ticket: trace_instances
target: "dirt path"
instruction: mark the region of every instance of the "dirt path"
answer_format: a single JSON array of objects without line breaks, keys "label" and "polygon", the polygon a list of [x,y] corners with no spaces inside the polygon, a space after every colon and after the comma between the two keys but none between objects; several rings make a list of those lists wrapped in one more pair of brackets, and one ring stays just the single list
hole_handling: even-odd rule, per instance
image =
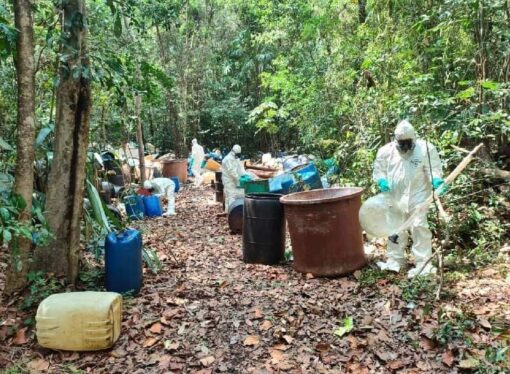
[{"label": "dirt path", "polygon": [[[402,277],[390,276],[368,267],[352,276],[335,279],[317,279],[294,271],[290,265],[272,267],[243,264],[241,256],[241,237],[229,234],[225,217],[216,217],[222,208],[213,201],[214,191],[205,187],[198,191],[187,188],[177,195],[177,217],[155,219],[140,225],[147,246],[157,250],[163,261],[163,269],[156,275],[146,272],[145,285],[139,297],[125,299],[122,336],[112,350],[96,353],[56,353],[37,347],[31,331],[29,344],[10,348],[10,359],[23,367],[49,367],[56,372],[116,373],[275,373],[279,372],[300,373],[423,373],[456,372],[462,367],[494,364],[483,361],[487,350],[501,346],[501,335],[497,336],[495,327],[497,320],[506,330],[510,320],[508,308],[510,298],[509,283],[504,276],[508,271],[508,264],[486,270],[482,294],[474,278],[457,282],[459,290],[449,289],[453,296],[446,302],[434,304],[431,293],[436,289],[425,282],[413,286]],[[333,334],[340,326],[349,327],[344,321],[350,318],[354,327],[341,336]]]}]

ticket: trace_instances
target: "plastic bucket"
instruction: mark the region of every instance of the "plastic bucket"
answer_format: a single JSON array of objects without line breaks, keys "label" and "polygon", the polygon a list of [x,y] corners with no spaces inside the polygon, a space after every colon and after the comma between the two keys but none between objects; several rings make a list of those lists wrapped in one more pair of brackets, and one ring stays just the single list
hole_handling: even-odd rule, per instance
[{"label": "plastic bucket", "polygon": [[270,265],[277,264],[284,260],[285,240],[285,223],[283,211],[283,207],[279,200],[282,195],[265,193],[255,193],[246,195],[244,200],[243,221],[243,260],[247,263],[256,263]]},{"label": "plastic bucket", "polygon": [[233,201],[228,208],[228,221],[229,227],[232,233],[237,234],[241,234],[243,226],[243,214],[244,198],[240,198]]},{"label": "plastic bucket", "polygon": [[244,182],[242,186],[240,187],[244,188],[246,194],[253,193],[264,193],[269,192],[269,182],[266,178],[261,180],[255,180]]},{"label": "plastic bucket", "polygon": [[294,268],[298,271],[319,276],[336,276],[353,272],[366,264],[366,260],[363,247],[362,232],[358,217],[361,201],[362,188],[332,188],[301,192],[283,196],[280,200],[284,206],[285,217],[288,224],[294,258]]},{"label": "plastic bucket", "polygon": [[131,292],[134,296],[138,293],[143,283],[142,260],[142,238],[140,232],[134,229],[127,229],[118,235],[113,232],[106,237],[105,244],[105,286],[107,291],[122,293]]},{"label": "plastic bucket", "polygon": [[178,177],[181,183],[185,183],[187,180],[188,171],[187,173],[187,159],[180,159],[178,160],[161,160],[163,178],[164,177],[168,178],[173,177]]},{"label": "plastic bucket", "polygon": [[210,158],[211,159],[208,159],[205,165],[205,169],[207,169],[214,172],[219,171],[221,167],[221,164]]},{"label": "plastic bucket", "polygon": [[145,209],[142,197],[137,195],[132,195],[124,197],[123,202],[125,205],[127,215],[130,220],[140,220],[144,219],[145,215]]},{"label": "plastic bucket", "polygon": [[162,216],[163,212],[161,202],[159,197],[154,195],[150,195],[152,196],[145,196],[143,197],[143,201],[145,208],[145,213],[147,217],[157,217]]}]

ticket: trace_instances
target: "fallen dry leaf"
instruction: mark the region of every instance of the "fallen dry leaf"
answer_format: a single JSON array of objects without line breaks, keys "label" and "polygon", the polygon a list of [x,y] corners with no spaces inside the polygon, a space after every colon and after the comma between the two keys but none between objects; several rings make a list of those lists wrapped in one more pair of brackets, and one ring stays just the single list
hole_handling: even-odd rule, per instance
[{"label": "fallen dry leaf", "polygon": [[243,345],[248,346],[255,346],[259,344],[260,342],[260,336],[256,335],[250,335],[246,337],[243,343]]},{"label": "fallen dry leaf", "polygon": [[420,342],[420,346],[426,350],[431,350],[435,349],[436,345],[434,341],[433,340],[426,337],[421,337]]},{"label": "fallen dry leaf", "polygon": [[150,347],[157,343],[159,341],[155,338],[151,337],[149,338],[148,338],[144,341],[143,346],[145,348]]},{"label": "fallen dry leaf", "polygon": [[316,350],[322,352],[326,352],[330,350],[331,349],[331,345],[328,343],[318,343],[316,346]]},{"label": "fallen dry leaf", "polygon": [[213,356],[208,356],[199,360],[203,366],[210,366],[215,361],[215,357]]},{"label": "fallen dry leaf", "polygon": [[389,366],[392,370],[396,370],[401,368],[405,366],[405,364],[400,360],[394,360],[396,361],[392,361],[388,362],[388,368]]},{"label": "fallen dry leaf", "polygon": [[375,353],[381,360],[386,362],[387,361],[394,360],[397,358],[397,354],[393,352],[389,352],[380,350],[381,351],[376,351]]},{"label": "fallen dry leaf", "polygon": [[294,338],[293,338],[289,335],[284,335],[283,338],[288,344],[291,344],[293,342]]},{"label": "fallen dry leaf", "polygon": [[254,313],[253,319],[262,319],[264,315],[263,314],[259,308],[255,308]]},{"label": "fallen dry leaf", "polygon": [[27,368],[32,372],[36,372],[40,371],[43,372],[48,370],[50,366],[49,362],[41,358],[38,358],[31,361],[27,364]]},{"label": "fallen dry leaf", "polygon": [[151,332],[155,334],[160,334],[162,330],[162,326],[161,323],[157,322],[158,323],[155,323],[151,326],[150,331]]},{"label": "fallen dry leaf", "polygon": [[272,360],[273,363],[277,364],[286,358],[283,352],[279,350],[273,349],[271,351],[270,349],[270,353]]},{"label": "fallen dry leaf", "polygon": [[480,363],[478,360],[472,357],[467,357],[469,358],[460,361],[458,366],[461,368],[466,369],[472,369],[477,367]]},{"label": "fallen dry leaf", "polygon": [[260,330],[265,331],[269,330],[273,325],[272,325],[271,321],[267,320],[265,320],[260,326]]},{"label": "fallen dry leaf", "polygon": [[454,362],[455,358],[453,354],[450,350],[448,350],[443,353],[442,358],[443,364],[444,362],[447,366],[451,367]]},{"label": "fallen dry leaf", "polygon": [[18,330],[13,340],[13,344],[16,345],[22,345],[27,343],[28,341],[26,337],[26,332],[27,328],[23,328],[19,330]]}]

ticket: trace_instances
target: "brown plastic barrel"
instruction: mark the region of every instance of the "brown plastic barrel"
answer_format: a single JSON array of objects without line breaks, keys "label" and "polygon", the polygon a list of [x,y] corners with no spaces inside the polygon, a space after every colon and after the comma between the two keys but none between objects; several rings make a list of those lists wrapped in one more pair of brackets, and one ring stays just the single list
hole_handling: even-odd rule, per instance
[{"label": "brown plastic barrel", "polygon": [[178,177],[181,183],[185,183],[187,180],[187,160],[183,159],[176,160],[162,160],[161,163],[163,177],[169,178],[170,177]]},{"label": "brown plastic barrel", "polygon": [[244,198],[238,198],[231,203],[228,209],[228,221],[229,227],[231,232],[235,234],[242,234],[243,224]]},{"label": "brown plastic barrel", "polygon": [[358,217],[358,213],[361,206],[361,198],[362,188],[330,188],[300,192],[284,196],[280,200],[284,207],[284,213],[289,229],[294,259],[293,267],[299,272],[310,273],[316,276],[336,276],[350,273],[364,266],[366,262],[363,246],[362,231]]}]

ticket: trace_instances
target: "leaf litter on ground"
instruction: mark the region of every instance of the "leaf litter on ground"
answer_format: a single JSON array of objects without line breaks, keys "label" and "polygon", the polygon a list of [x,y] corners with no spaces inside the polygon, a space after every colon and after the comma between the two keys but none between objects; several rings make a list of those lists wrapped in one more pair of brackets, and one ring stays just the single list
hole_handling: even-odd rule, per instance
[{"label": "leaf litter on ground", "polygon": [[[137,297],[125,299],[121,335],[117,343],[109,350],[65,355],[42,348],[36,344],[33,326],[25,326],[23,321],[33,316],[34,311],[21,311],[13,306],[14,300],[2,304],[0,326],[0,366],[6,367],[21,364],[33,370],[63,370],[69,363],[65,357],[72,357],[73,366],[85,373],[210,373],[214,372],[229,373],[336,373],[451,372],[457,366],[468,370],[484,361],[471,350],[471,355],[460,356],[455,345],[438,345],[437,334],[444,325],[439,322],[439,313],[448,302],[433,303],[418,296],[410,302],[402,296],[407,287],[404,276],[380,279],[372,284],[361,283],[370,266],[350,276],[332,279],[297,273],[289,263],[278,266],[245,264],[242,260],[242,236],[230,234],[226,217],[217,217],[222,210],[220,204],[213,203],[214,191],[206,186],[195,190],[186,185],[176,196],[177,216],[132,223],[143,227],[143,241],[156,253],[161,262],[161,269],[155,274],[146,268],[144,272],[144,286]],[[472,311],[481,328],[465,332],[470,338],[477,336],[486,348],[496,347],[504,341],[505,331],[510,331],[510,292],[507,281],[498,274],[509,273],[510,266],[503,264],[504,270],[488,271],[451,286],[457,297],[455,303],[459,310]]]}]

